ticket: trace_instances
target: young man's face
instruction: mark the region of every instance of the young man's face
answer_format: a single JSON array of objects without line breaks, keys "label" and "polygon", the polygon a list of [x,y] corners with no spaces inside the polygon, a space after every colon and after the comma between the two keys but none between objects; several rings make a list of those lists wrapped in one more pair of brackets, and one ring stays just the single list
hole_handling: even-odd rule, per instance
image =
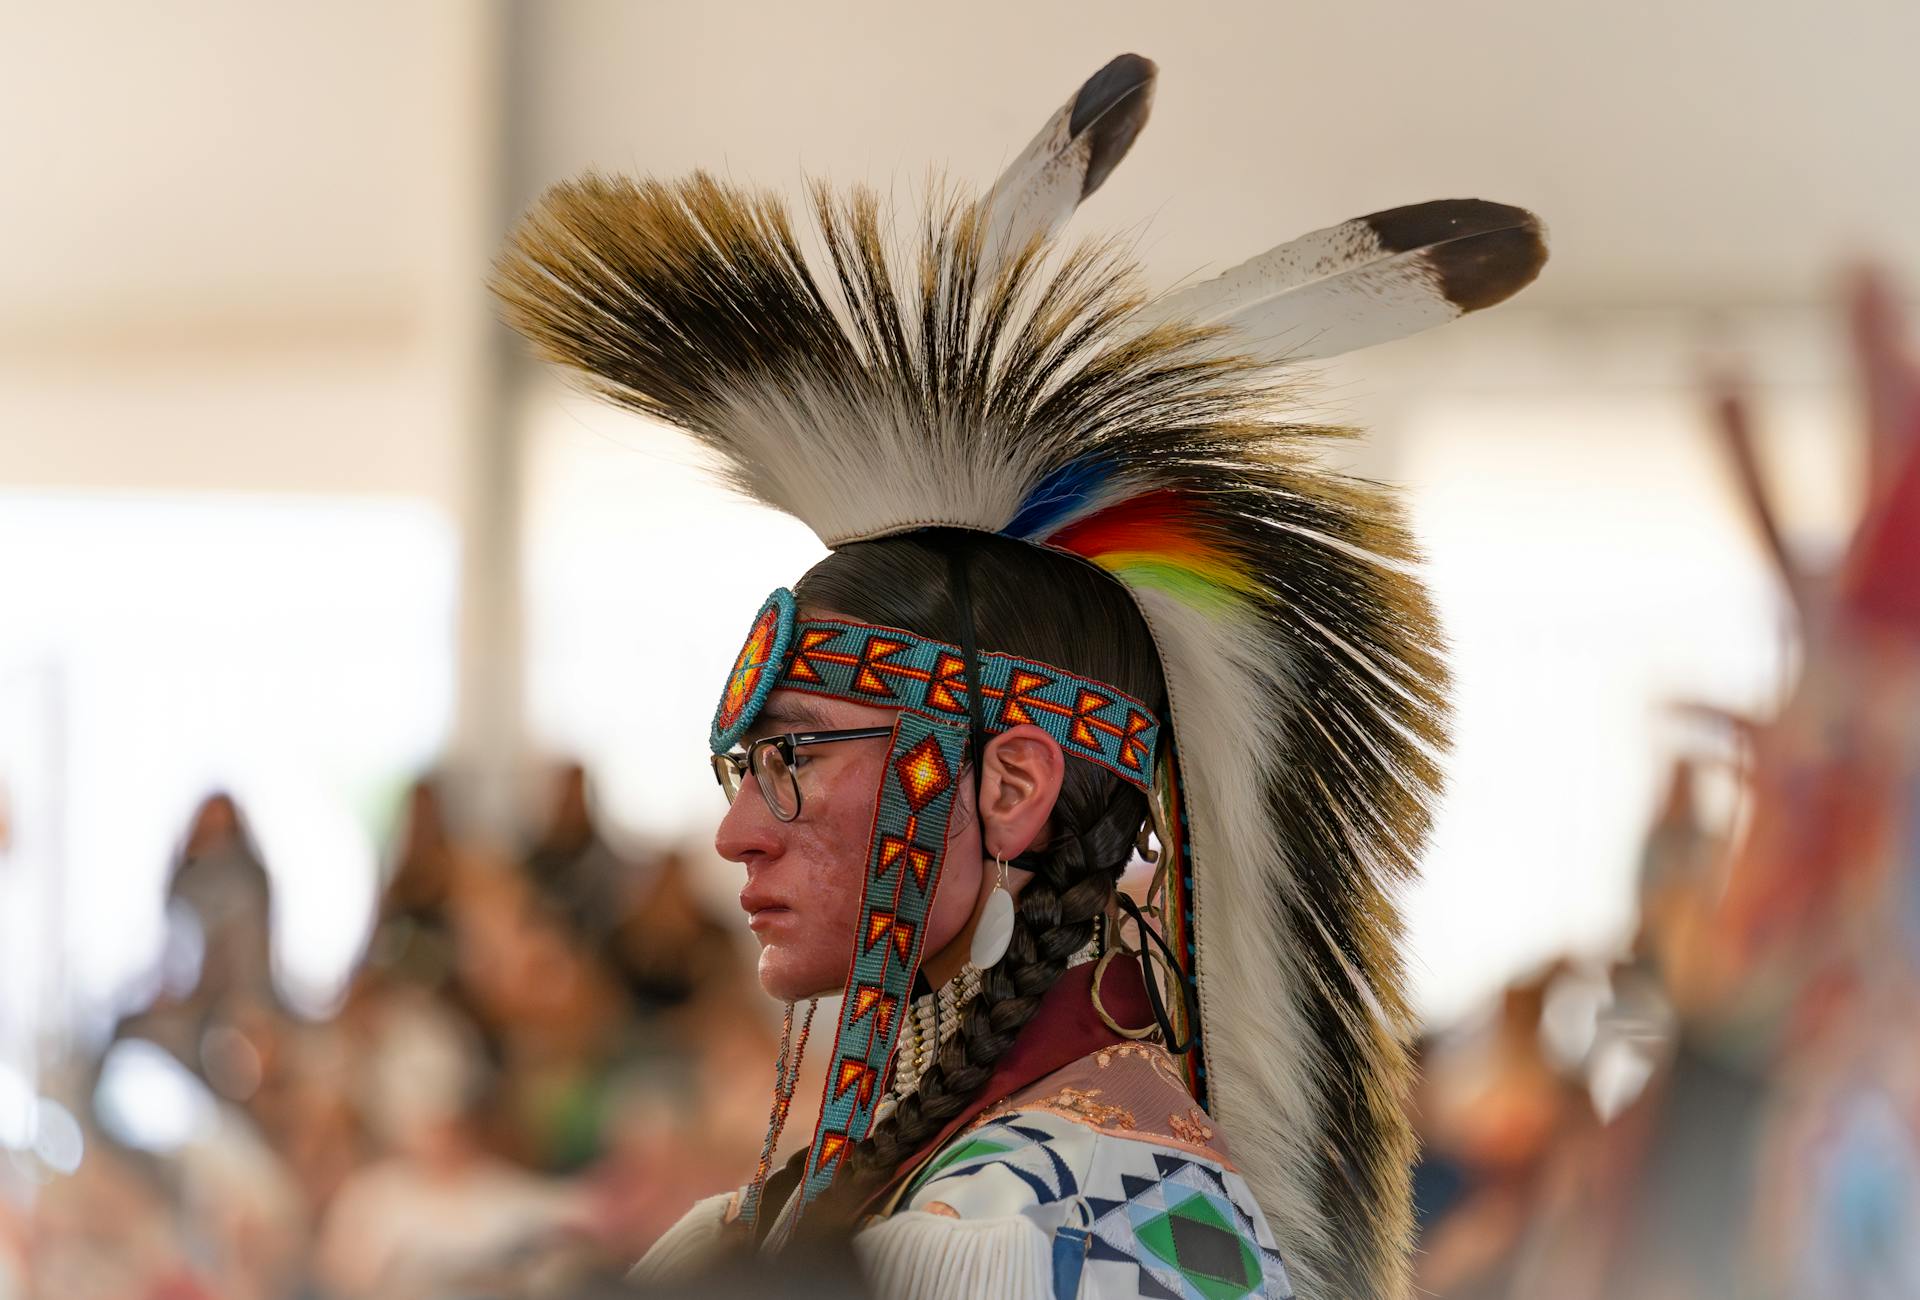
[{"label": "young man's face", "polygon": [[[881,775],[891,746],[886,736],[805,747],[795,752],[803,807],[795,822],[778,821],[749,774],[715,835],[719,855],[743,866],[747,877],[739,899],[761,948],[757,972],[764,991],[783,1002],[836,994],[845,987],[859,917],[861,892]],[[950,821],[945,866],[928,924],[923,952],[931,954],[949,945],[969,923],[982,887],[983,867],[971,789],[963,786]],[[895,711],[787,690],[774,691],[746,740],[783,733],[893,726]]]}]

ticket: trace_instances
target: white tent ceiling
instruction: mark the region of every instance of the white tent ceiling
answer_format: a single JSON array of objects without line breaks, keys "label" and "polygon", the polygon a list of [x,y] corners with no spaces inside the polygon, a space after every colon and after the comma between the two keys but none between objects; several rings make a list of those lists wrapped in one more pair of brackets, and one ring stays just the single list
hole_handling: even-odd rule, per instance
[{"label": "white tent ceiling", "polygon": [[[503,41],[513,89],[504,141],[517,198],[584,164],[673,172],[700,165],[787,185],[806,173],[883,181],[937,164],[981,183],[1080,79],[1117,51],[1139,50],[1163,67],[1155,118],[1133,157],[1089,208],[1085,224],[1138,229],[1158,270],[1169,277],[1237,258],[1295,231],[1378,207],[1436,195],[1476,193],[1533,205],[1553,228],[1555,260],[1532,298],[1539,305],[1780,303],[1820,298],[1835,260],[1868,248],[1920,269],[1919,8],[1902,0],[1582,6],[1523,0],[1462,0],[1443,6],[1325,0],[1055,5],[989,0],[966,6],[906,6],[871,0],[800,6],[769,0],[679,5],[616,0],[549,0],[509,8]],[[157,7],[78,2],[13,10],[0,46],[0,217],[15,255],[0,262],[0,337],[70,321],[214,310],[240,318],[293,309],[345,324],[405,316],[446,221],[445,158],[461,133],[499,133],[502,122],[449,118],[465,28],[488,8],[466,0],[263,7],[237,0]]]},{"label": "white tent ceiling", "polygon": [[964,178],[984,183],[1084,76],[1123,49],[1147,54],[1163,69],[1153,124],[1086,217],[1112,227],[1142,222],[1150,254],[1168,275],[1247,255],[1289,234],[1377,208],[1443,195],[1478,194],[1534,206],[1553,228],[1555,258],[1536,300],[1564,304],[1779,302],[1820,295],[1835,257],[1869,246],[1920,269],[1919,6],[1883,0],[1584,5],[1523,0],[1460,0],[1444,5],[1319,0],[1285,3],[1051,5],[1001,0],[967,6],[721,4],[665,6],[599,0],[534,9],[526,32],[523,172],[542,182],[587,163],[675,172],[699,164],[772,181],[808,172],[881,179],[943,161]]}]

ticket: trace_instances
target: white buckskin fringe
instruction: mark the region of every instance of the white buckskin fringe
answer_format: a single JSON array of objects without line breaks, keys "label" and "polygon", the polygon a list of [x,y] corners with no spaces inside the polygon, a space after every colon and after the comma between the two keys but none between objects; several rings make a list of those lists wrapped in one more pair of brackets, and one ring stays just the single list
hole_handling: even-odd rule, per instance
[{"label": "white buckskin fringe", "polygon": [[903,1211],[856,1235],[853,1241],[873,1294],[895,1300],[979,1300],[982,1296],[1003,1300],[1051,1300],[1053,1289],[1050,1241],[1033,1221],[1019,1214],[987,1219],[957,1219],[919,1211]]},{"label": "white buckskin fringe", "polygon": [[697,1273],[710,1262],[722,1237],[726,1211],[737,1192],[717,1194],[698,1201],[654,1243],[628,1273],[627,1280],[633,1283],[655,1283],[682,1278]]}]

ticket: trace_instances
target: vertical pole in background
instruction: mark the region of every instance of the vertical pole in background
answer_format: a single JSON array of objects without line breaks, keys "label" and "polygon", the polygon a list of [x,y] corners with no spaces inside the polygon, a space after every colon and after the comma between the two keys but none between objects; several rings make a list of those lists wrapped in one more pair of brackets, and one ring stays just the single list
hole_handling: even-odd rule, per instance
[{"label": "vertical pole in background", "polygon": [[454,724],[446,758],[462,822],[475,834],[504,847],[517,839],[518,792],[525,738],[522,566],[523,452],[510,398],[514,388],[505,332],[495,321],[486,285],[489,266],[509,220],[510,138],[515,79],[512,72],[512,31],[518,16],[509,0],[437,0],[448,42],[436,99],[451,157],[445,165],[449,227],[432,280],[452,419],[458,453],[461,566]]}]

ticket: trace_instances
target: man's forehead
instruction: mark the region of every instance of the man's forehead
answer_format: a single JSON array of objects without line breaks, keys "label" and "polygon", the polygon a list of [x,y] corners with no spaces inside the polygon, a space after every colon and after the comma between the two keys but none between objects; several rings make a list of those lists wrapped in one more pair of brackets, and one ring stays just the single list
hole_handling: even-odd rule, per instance
[{"label": "man's forehead", "polygon": [[896,711],[812,694],[801,690],[779,688],[772,692],[749,730],[749,735],[755,737],[797,731],[842,729],[873,725],[890,725]]}]

